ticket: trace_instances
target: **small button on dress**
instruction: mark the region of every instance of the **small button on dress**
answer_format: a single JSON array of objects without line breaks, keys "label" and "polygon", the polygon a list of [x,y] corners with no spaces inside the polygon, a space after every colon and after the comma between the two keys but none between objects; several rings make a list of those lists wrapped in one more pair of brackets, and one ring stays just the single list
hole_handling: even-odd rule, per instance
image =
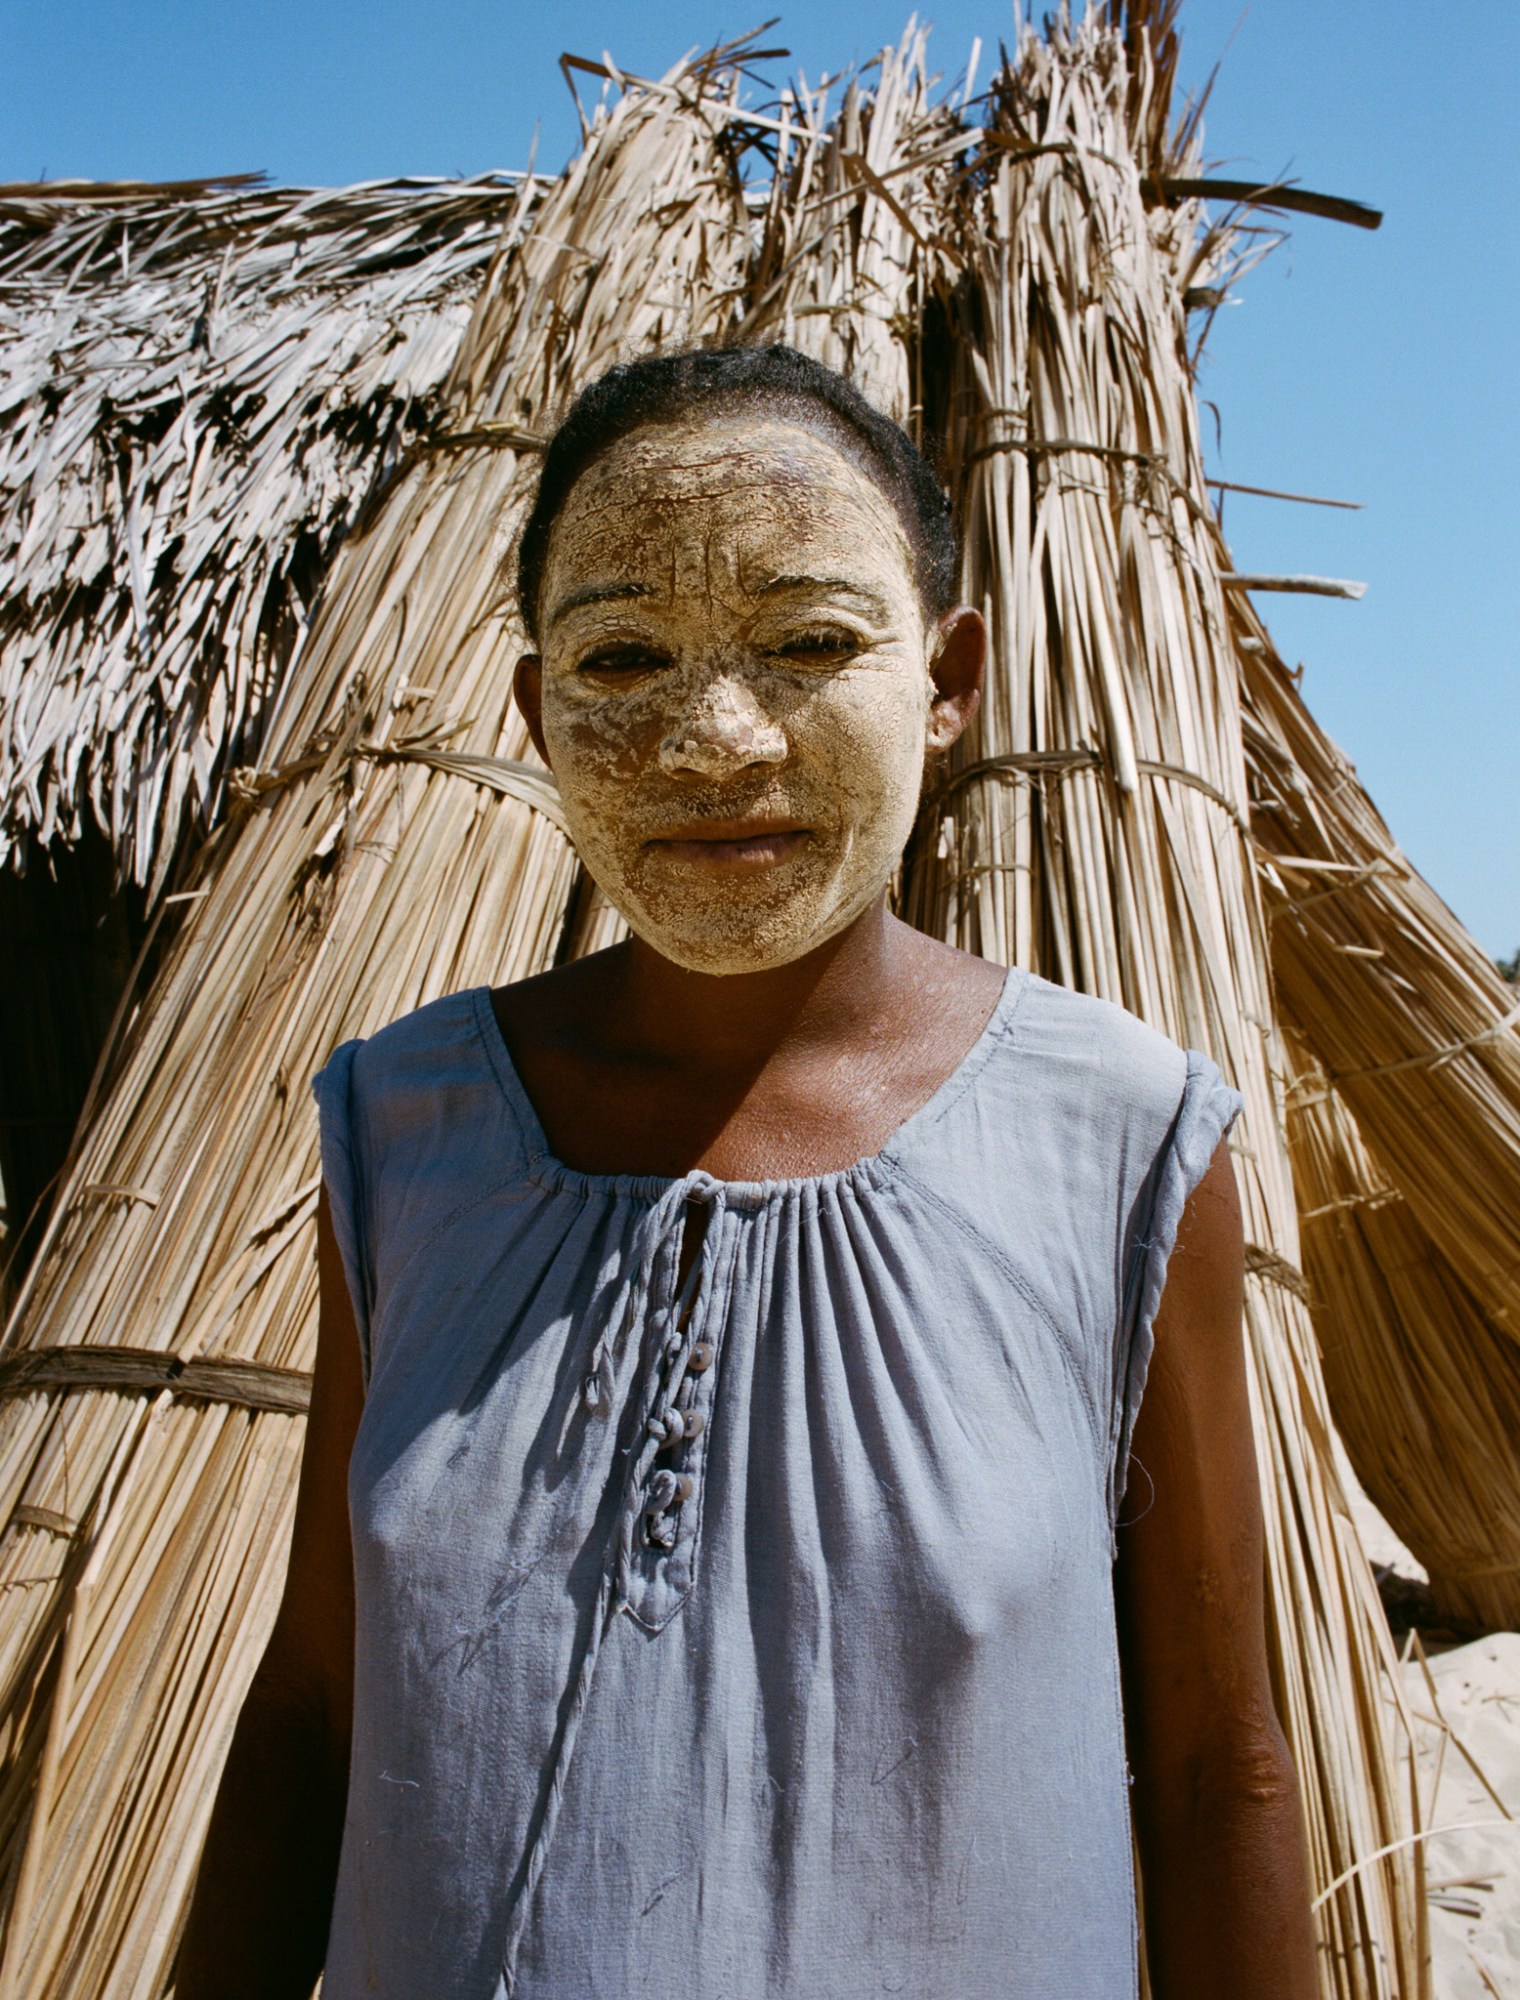
[{"label": "small button on dress", "polygon": [[[760,1183],[577,1174],[553,1158],[481,989],[440,1000],[335,1053],[317,1081],[324,1173],[362,1345],[366,1399],[349,1467],[356,1624],[354,1715],[346,1821],[323,1989],[331,2000],[861,2000],[1134,2000],[1135,1913],[1112,1583],[1113,1532],[1169,1254],[1183,1207],[1240,1105],[1214,1069],[1116,1008],[1013,971],[986,1029],[954,1073],[875,1155],[835,1174]],[[695,1218],[697,1250],[682,1275],[682,1239]]]}]

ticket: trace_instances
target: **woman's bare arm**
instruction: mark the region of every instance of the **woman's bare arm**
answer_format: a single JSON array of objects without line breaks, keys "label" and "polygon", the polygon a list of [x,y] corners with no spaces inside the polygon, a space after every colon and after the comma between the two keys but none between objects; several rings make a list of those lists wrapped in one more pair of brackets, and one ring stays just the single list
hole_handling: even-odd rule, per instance
[{"label": "woman's bare arm", "polygon": [[309,2000],[325,1956],[345,1807],[351,1722],[354,1627],[352,1564],[346,1489],[348,1462],[363,1400],[358,1338],[324,1191],[319,1209],[318,1245],[321,1298],[318,1349],[285,1591],[275,1626],[241,1713],[216,1801],[177,1969],[176,2000]]},{"label": "woman's bare arm", "polygon": [[1140,1852],[1149,1969],[1155,2000],[1313,2000],[1318,1991],[1304,1840],[1295,1774],[1272,1700],[1264,1631],[1263,1533],[1242,1340],[1242,1233],[1238,1192],[1223,1144],[1185,1210],[1157,1320],[1155,1355],[1135,1432],[1132,1470],[1119,1539],[1117,1590],[1134,1813]]}]

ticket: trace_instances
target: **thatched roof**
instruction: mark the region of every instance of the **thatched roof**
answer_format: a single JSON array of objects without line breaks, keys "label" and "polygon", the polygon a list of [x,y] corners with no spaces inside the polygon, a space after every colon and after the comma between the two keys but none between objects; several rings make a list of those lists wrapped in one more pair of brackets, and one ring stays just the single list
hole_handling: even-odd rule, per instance
[{"label": "thatched roof", "polygon": [[156,186],[66,183],[0,188],[0,861],[23,859],[26,843],[73,838],[87,813],[109,834],[123,869],[140,881],[163,877],[186,821],[205,829],[220,811],[228,768],[256,759],[285,670],[301,641],[333,550],[367,496],[435,422],[437,389],[454,357],[487,263],[534,184],[518,174],[462,181],[396,181],[332,191],[272,190],[242,179]]}]

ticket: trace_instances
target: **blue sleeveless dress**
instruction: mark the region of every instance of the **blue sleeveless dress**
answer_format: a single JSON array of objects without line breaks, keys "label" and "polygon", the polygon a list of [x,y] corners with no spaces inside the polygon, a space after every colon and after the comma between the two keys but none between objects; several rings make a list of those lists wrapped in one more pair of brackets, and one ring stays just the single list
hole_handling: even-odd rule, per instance
[{"label": "blue sleeveless dress", "polygon": [[[324,2000],[876,2000],[1134,2000],[1135,1911],[1111,1571],[1115,1520],[1169,1252],[1184,1203],[1240,1105],[1205,1057],[1184,1052],[1119,1009],[1012,971],[985,1031],[951,1077],[872,1158],[820,1177],[749,1184],[582,1174],[553,1159],[481,988],[438,1001],[335,1054],[318,1079],[323,1165],[363,1346],[367,1396],[349,1471],[358,1633],[351,1775]],[[678,1299],[679,1242],[690,1202],[707,1210],[701,1251]]]}]

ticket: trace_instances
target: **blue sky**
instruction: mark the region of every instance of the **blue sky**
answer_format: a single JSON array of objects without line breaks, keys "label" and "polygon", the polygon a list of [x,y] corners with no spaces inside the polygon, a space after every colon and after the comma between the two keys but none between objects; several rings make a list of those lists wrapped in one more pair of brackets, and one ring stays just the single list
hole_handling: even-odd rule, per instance
[{"label": "blue sky", "polygon": [[[1515,0],[1470,0],[1461,8],[1390,0],[1183,0],[1184,78],[1195,85],[1222,62],[1206,126],[1213,160],[1371,202],[1388,213],[1377,235],[1301,218],[1290,242],[1243,284],[1241,303],[1218,314],[1200,388],[1220,416],[1211,469],[1231,480],[1361,500],[1353,514],[1228,496],[1225,523],[1244,571],[1309,571],[1367,581],[1363,602],[1262,598],[1283,654],[1304,664],[1308,700],[1351,757],[1405,850],[1492,953],[1520,948],[1520,627],[1509,601],[1520,574],[1520,384],[1514,328],[1520,306],[1520,122],[1512,101],[1520,68],[1520,7]],[[0,177],[177,178],[258,167],[278,182],[313,184],[524,165],[537,129],[540,167],[564,164],[577,128],[556,61],[563,48],[646,72],[764,18],[761,7],[708,0],[626,7],[585,0],[303,0],[133,0],[6,0],[0,15]],[[897,36],[908,11],[874,0],[790,9],[767,39],[794,51],[770,72],[835,70]],[[992,50],[1014,18],[1005,0],[947,0],[924,11],[936,26],[930,50],[948,78],[961,70],[975,35]]]}]

